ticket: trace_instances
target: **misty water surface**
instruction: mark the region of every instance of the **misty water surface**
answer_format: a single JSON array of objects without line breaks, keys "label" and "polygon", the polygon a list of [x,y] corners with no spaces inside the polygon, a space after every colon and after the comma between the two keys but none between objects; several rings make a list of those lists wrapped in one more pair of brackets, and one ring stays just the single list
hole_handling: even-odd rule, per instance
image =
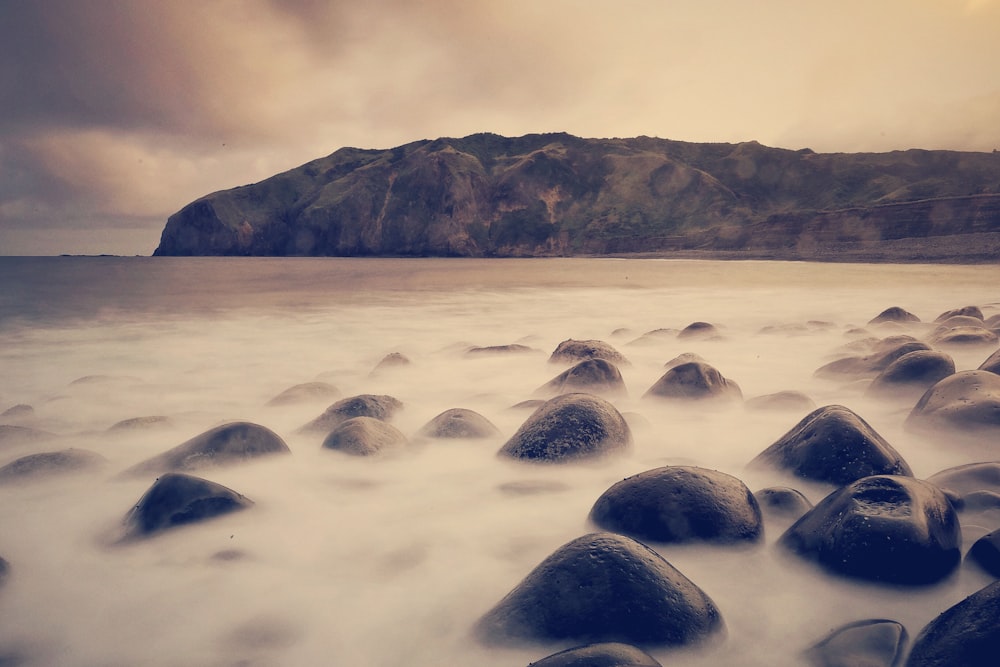
[{"label": "misty water surface", "polygon": [[[868,401],[862,384],[816,379],[812,373],[859,338],[900,333],[896,325],[857,330],[888,306],[902,306],[928,323],[946,309],[975,304],[988,316],[1000,311],[1000,269],[992,267],[893,266],[639,260],[382,260],[334,259],[0,258],[0,412],[19,404],[33,405],[35,414],[0,420],[54,434],[49,440],[0,442],[0,465],[30,453],[75,447],[97,451],[109,460],[103,470],[0,487],[0,553],[12,566],[0,596],[0,655],[16,654],[44,665],[524,665],[567,646],[557,644],[486,651],[468,637],[473,623],[554,549],[589,531],[589,508],[607,487],[629,475],[667,464],[700,465],[736,475],[754,490],[774,484],[796,485],[816,503],[832,489],[744,466],[797,422],[805,413],[749,411],[739,404],[713,408],[645,401],[641,395],[664,373],[663,364],[682,352],[696,352],[741,386],[745,398],[788,389],[805,391],[820,405],[843,404],[858,412],[904,456],[918,477],[988,456],[985,446],[920,437],[902,429],[910,404]],[[901,621],[913,636],[938,613],[989,582],[966,568],[939,585],[913,590],[866,585],[831,577],[772,548],[785,525],[769,523],[764,543],[749,549],[661,546],[656,549],[715,600],[728,626],[724,641],[692,651],[653,651],[664,665],[799,665],[798,652],[841,623],[880,616]],[[632,362],[621,368],[630,395],[613,401],[633,424],[634,448],[625,456],[585,465],[534,466],[499,460],[494,454],[531,412],[512,408],[565,368],[546,361],[557,344],[567,338],[607,340]],[[251,497],[254,508],[124,546],[108,547],[106,538],[154,479],[117,480],[119,471],[231,419],[258,422],[282,435],[293,454],[198,474]],[[328,381],[345,397],[363,393],[391,394],[406,406],[393,423],[413,440],[399,456],[363,460],[320,448],[322,435],[296,433],[332,401],[265,408],[268,400],[293,384]],[[421,441],[415,434],[432,417],[453,406],[477,410],[496,424],[502,435],[491,440]],[[677,331],[696,320],[714,323],[723,333],[718,340],[678,340]],[[171,426],[121,432],[106,430],[123,419],[167,415]],[[526,344],[534,351],[517,355],[468,357],[468,346]],[[992,349],[948,349],[960,371],[977,367]],[[413,363],[372,373],[382,357],[402,352]],[[514,493],[510,484],[543,481],[539,493]],[[993,526],[967,527],[965,548]],[[906,330],[923,336],[927,324]]]}]

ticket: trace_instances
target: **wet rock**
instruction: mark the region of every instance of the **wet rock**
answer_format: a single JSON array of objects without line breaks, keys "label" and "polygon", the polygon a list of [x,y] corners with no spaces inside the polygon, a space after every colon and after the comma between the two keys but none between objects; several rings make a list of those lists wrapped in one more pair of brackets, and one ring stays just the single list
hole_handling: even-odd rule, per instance
[{"label": "wet rock", "polygon": [[964,326],[946,327],[942,326],[934,330],[928,338],[929,342],[935,345],[951,346],[996,345],[999,341],[997,334],[990,330],[979,326]]},{"label": "wet rock", "polygon": [[668,466],[642,472],[615,484],[600,496],[591,510],[590,519],[601,528],[645,541],[672,543],[705,542],[724,544],[759,541],[763,534],[761,511],[755,498],[741,480],[722,472],[691,466]]},{"label": "wet rock", "polygon": [[705,339],[719,337],[719,332],[716,326],[710,323],[697,321],[690,324],[680,331],[678,335],[678,339]]},{"label": "wet rock", "polygon": [[470,347],[464,352],[468,356],[487,356],[496,355],[519,354],[531,352],[535,352],[534,348],[520,344],[507,344],[509,345],[487,346],[478,346]]},{"label": "wet rock", "polygon": [[738,400],[742,399],[742,392],[736,383],[726,378],[715,368],[707,364],[699,362],[687,362],[671,368],[645,392],[644,398],[649,397],[672,399],[719,399]]},{"label": "wet rock", "polygon": [[875,346],[872,353],[862,356],[853,356],[835,360],[822,366],[814,372],[814,376],[836,379],[852,378],[856,379],[874,377],[884,370],[894,361],[906,354],[921,350],[931,350],[930,346],[926,343],[916,340],[909,336],[896,336],[879,341]]},{"label": "wet rock", "polygon": [[876,377],[866,391],[868,396],[887,398],[898,398],[906,400],[916,400],[932,385],[955,372],[955,364],[950,356],[942,352],[931,350],[919,350],[904,355],[895,360]]},{"label": "wet rock", "polygon": [[423,436],[434,438],[489,438],[499,435],[499,431],[495,425],[485,417],[472,410],[460,408],[454,408],[445,411],[435,417],[420,429],[419,434]]},{"label": "wet rock", "polygon": [[174,426],[173,420],[166,416],[156,415],[126,419],[117,422],[106,430],[111,433],[129,432],[151,430],[162,428],[170,428]]},{"label": "wet rock", "polygon": [[987,371],[997,374],[1000,374],[1000,348],[992,354],[979,366],[978,370]]},{"label": "wet rock", "polygon": [[335,450],[358,456],[369,456],[382,454],[405,447],[407,443],[407,438],[401,431],[392,425],[375,418],[362,416],[352,418],[340,423],[327,435],[322,444],[323,448]]},{"label": "wet rock", "polygon": [[560,342],[549,358],[550,363],[575,363],[589,359],[603,359],[617,365],[629,365],[628,360],[610,344],[597,340],[577,340],[570,339]]},{"label": "wet rock", "polygon": [[912,472],[899,453],[860,416],[843,406],[832,405],[817,409],[805,417],[789,431],[755,458],[750,465],[765,465],[787,470],[802,478],[839,485],[847,484],[863,477],[882,474],[911,476]]},{"label": "wet rock", "polygon": [[32,480],[42,477],[46,477],[82,471],[97,468],[107,463],[107,459],[98,453],[83,449],[69,449],[60,451],[40,453],[24,456],[0,467],[0,484]]},{"label": "wet rock", "polygon": [[983,314],[980,308],[976,306],[968,306],[959,308],[946,311],[940,314],[934,321],[936,323],[942,322],[952,317],[959,316],[964,316],[973,317],[981,321],[984,319]]},{"label": "wet rock", "polygon": [[788,487],[768,487],[753,493],[756,499],[763,515],[769,517],[784,519],[798,519],[813,507],[812,503],[799,491]]},{"label": "wet rock", "polygon": [[553,463],[598,458],[625,450],[631,446],[631,432],[623,416],[614,406],[600,397],[584,393],[563,394],[546,402],[529,417],[499,451],[500,455],[527,461]]},{"label": "wet rock", "polygon": [[943,492],[928,482],[900,476],[879,475],[864,478],[831,493],[787,530],[779,539],[778,544],[806,559],[814,561],[828,571],[855,578],[886,583],[916,585],[934,583],[949,575],[959,564],[961,537],[957,515]]},{"label": "wet rock", "polygon": [[662,667],[661,663],[647,653],[636,647],[628,644],[612,642],[590,644],[561,651],[535,662],[530,663],[529,667]]},{"label": "wet rock", "polygon": [[330,383],[318,381],[295,384],[286,389],[268,401],[265,406],[273,407],[332,400],[341,395],[339,389]]},{"label": "wet rock", "polygon": [[914,641],[912,648],[905,667],[994,667],[997,663],[997,657],[1000,653],[1000,625],[997,621],[1000,616],[1000,580],[974,593],[942,613],[922,629]]},{"label": "wet rock", "polygon": [[362,394],[337,401],[326,409],[323,414],[301,427],[299,432],[316,432],[329,433],[339,424],[348,419],[361,416],[368,417],[384,421],[388,421],[404,406],[399,400],[391,396],[385,395]]},{"label": "wet rock", "polygon": [[967,559],[980,567],[995,579],[1000,579],[1000,530],[994,530],[975,541],[967,554]]},{"label": "wet rock", "polygon": [[942,489],[953,493],[960,497],[977,492],[989,491],[1000,493],[1000,461],[989,461],[960,465],[943,470],[927,478],[927,481]]},{"label": "wet rock", "polygon": [[752,410],[794,411],[798,412],[815,410],[817,406],[811,397],[804,393],[799,391],[787,390],[759,396],[748,399],[744,402],[745,408]]},{"label": "wet rock", "polygon": [[210,467],[232,465],[269,455],[290,453],[288,446],[277,434],[265,427],[254,423],[241,421],[225,424],[211,429],[161,454],[139,463],[125,471],[125,476],[136,476],[146,474],[154,474],[167,471],[188,472]]},{"label": "wet rock", "polygon": [[580,362],[560,374],[538,389],[536,393],[550,395],[575,392],[588,392],[606,395],[617,396],[627,394],[624,381],[618,368],[612,363],[603,359],[590,359]]},{"label": "wet rock", "polygon": [[906,419],[905,426],[913,428],[966,431],[1000,430],[1000,375],[986,371],[959,371],[933,384],[919,400]]},{"label": "wet rock", "polygon": [[836,629],[806,651],[805,656],[809,664],[815,667],[893,667],[899,665],[905,651],[908,635],[903,625],[895,621],[883,619],[870,619],[847,624]]},{"label": "wet rock", "polygon": [[870,325],[886,322],[921,322],[920,318],[900,307],[896,306],[886,309],[867,323]]},{"label": "wet rock", "polygon": [[557,550],[540,564],[477,623],[476,634],[483,643],[498,644],[523,640],[550,641],[569,640],[583,642],[622,642],[644,647],[693,644],[720,632],[724,625],[720,612],[709,597],[656,552],[630,538],[609,533],[592,533],[573,540]]},{"label": "wet rock", "polygon": [[220,515],[248,508],[254,504],[248,498],[222,485],[197,477],[181,473],[166,473],[159,478],[140,499],[133,509],[128,512],[124,520],[126,539],[144,537],[172,528],[213,518]]}]

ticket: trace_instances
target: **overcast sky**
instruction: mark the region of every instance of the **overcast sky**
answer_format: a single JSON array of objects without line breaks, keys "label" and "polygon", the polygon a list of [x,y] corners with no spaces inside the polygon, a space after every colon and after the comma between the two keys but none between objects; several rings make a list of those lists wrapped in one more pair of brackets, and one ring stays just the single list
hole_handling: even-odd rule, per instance
[{"label": "overcast sky", "polygon": [[152,253],[167,217],[202,194],[253,182],[347,146],[384,149],[415,140],[490,131],[509,136],[559,130],[586,137],[654,136],[687,141],[759,141],[767,145],[830,152],[883,151],[913,147],[985,151],[1000,148],[1000,0],[388,0],[348,1],[296,0],[0,0],[0,254]]}]

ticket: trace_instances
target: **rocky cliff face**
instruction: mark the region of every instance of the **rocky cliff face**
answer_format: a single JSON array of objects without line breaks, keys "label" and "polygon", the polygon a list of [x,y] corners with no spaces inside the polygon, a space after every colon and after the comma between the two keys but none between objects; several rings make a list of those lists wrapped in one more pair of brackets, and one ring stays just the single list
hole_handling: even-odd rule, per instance
[{"label": "rocky cliff face", "polygon": [[583,139],[565,134],[530,135],[514,138],[481,133],[463,138],[416,142],[388,150],[344,149],[258,183],[206,195],[169,218],[155,255],[536,256],[691,250],[696,249],[811,258],[841,243],[870,247],[903,239],[932,239],[957,235],[1000,234],[1000,154],[913,150],[880,154],[825,154],[769,148],[754,142],[735,144],[698,144],[643,137],[628,139]]}]

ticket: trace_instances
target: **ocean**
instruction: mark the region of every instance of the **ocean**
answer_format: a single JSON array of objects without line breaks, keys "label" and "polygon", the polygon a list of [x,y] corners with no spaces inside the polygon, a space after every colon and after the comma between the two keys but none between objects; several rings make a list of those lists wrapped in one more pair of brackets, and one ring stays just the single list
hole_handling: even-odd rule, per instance
[{"label": "ocean", "polygon": [[[952,308],[977,304],[986,316],[1000,312],[1000,267],[633,259],[444,259],[0,257],[0,414],[0,424],[30,428],[37,438],[8,434],[0,442],[0,466],[29,454],[73,448],[95,451],[108,461],[97,469],[0,486],[0,555],[11,567],[0,593],[0,654],[33,665],[424,665],[522,666],[568,646],[558,643],[501,648],[480,646],[469,634],[476,621],[558,546],[597,528],[588,522],[589,509],[605,489],[625,477],[663,465],[695,465],[730,473],[754,490],[778,484],[797,486],[814,504],[833,489],[746,466],[806,413],[748,410],[738,402],[719,407],[652,401],[642,397],[677,354],[695,352],[740,386],[745,399],[784,390],[804,391],[819,405],[843,404],[858,413],[901,453],[918,477],[990,456],[989,446],[910,433],[902,425],[913,404],[867,399],[863,383],[817,378],[813,371],[868,337],[928,333],[935,317]],[[774,544],[787,524],[766,523],[763,543],[750,547],[650,545],[715,600],[727,625],[724,639],[693,649],[650,650],[664,665],[802,665],[801,651],[841,624],[868,618],[894,618],[913,635],[939,613],[992,580],[969,566],[939,584],[913,590],[839,579],[782,552]],[[620,367],[629,394],[611,401],[630,419],[634,444],[629,453],[594,463],[540,466],[499,459],[495,453],[531,413],[516,406],[566,367],[547,360],[560,341],[571,339],[609,342],[631,362]],[[107,540],[154,479],[121,479],[119,472],[217,425],[234,420],[255,421],[282,436],[293,454],[195,473],[250,497],[254,507],[124,545]],[[411,439],[404,452],[375,459],[321,449],[322,434],[298,432],[335,398],[271,407],[268,401],[292,385],[327,381],[344,397],[367,393],[393,395],[405,406],[392,423]],[[434,415],[455,407],[474,409],[496,425],[501,435],[483,440],[426,440],[416,434]],[[889,306],[901,306],[923,320],[914,326],[867,324]],[[994,349],[948,348],[959,370],[975,369]],[[531,348],[520,354],[468,356],[468,347],[516,344]],[[720,334],[707,340],[677,337],[692,322],[711,322]],[[964,525],[965,552],[973,540],[999,526]],[[163,416],[141,428],[108,430],[122,420]],[[391,352],[406,355],[408,365],[375,368]]]}]

